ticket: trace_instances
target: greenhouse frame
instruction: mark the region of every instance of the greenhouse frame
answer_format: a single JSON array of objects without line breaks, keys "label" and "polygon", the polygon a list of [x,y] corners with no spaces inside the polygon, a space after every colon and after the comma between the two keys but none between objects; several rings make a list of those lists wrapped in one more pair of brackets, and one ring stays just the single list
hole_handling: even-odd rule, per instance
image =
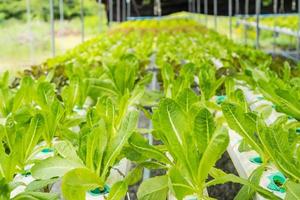
[{"label": "greenhouse frame", "polygon": [[0,5],[0,119],[0,200],[232,200],[281,200],[300,200],[300,0],[105,0],[1,0]]}]

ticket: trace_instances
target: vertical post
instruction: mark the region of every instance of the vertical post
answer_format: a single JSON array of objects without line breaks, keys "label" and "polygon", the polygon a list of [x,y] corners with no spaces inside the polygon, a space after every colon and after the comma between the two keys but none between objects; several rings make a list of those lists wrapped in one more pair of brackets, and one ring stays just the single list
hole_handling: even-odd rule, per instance
[{"label": "vertical post", "polygon": [[122,21],[126,21],[126,0],[122,0]]},{"label": "vertical post", "polygon": [[54,21],[54,15],[53,0],[49,0],[50,16],[50,28],[51,32],[50,30],[51,34],[51,44],[52,56],[54,57],[56,52],[55,51],[55,32],[54,28],[55,30]]},{"label": "vertical post", "polygon": [[217,0],[214,0],[213,2],[214,6],[213,4],[214,8],[213,6],[214,10],[214,27],[217,32],[217,13],[218,11]]},{"label": "vertical post", "polygon": [[297,39],[297,51],[299,57],[300,54],[300,0],[298,0],[298,24]]},{"label": "vertical post", "polygon": [[276,35],[277,20],[277,16],[276,16],[278,8],[278,0],[274,0],[273,5],[273,11],[275,15],[274,20],[274,25],[273,29],[274,27],[273,38],[273,52],[275,55],[276,51],[276,37],[277,33]]},{"label": "vertical post", "polygon": [[109,24],[110,26],[113,21],[113,0],[109,0],[108,2],[109,6],[108,4],[109,8]]},{"label": "vertical post", "polygon": [[208,15],[207,17],[208,13],[208,0],[204,0],[204,7],[205,19],[205,23],[207,27],[208,25]]},{"label": "vertical post", "polygon": [[235,7],[235,11],[236,15],[239,15],[240,13],[240,5],[239,0],[236,0]]},{"label": "vertical post", "polygon": [[120,22],[120,16],[121,18],[120,11],[120,0],[116,0],[117,14],[117,22]]},{"label": "vertical post", "polygon": [[161,17],[162,15],[161,1],[162,0],[157,0],[158,12],[158,16]]},{"label": "vertical post", "polygon": [[84,15],[84,0],[81,0],[80,3],[80,11],[81,27],[81,41],[84,42],[85,38],[85,30]]},{"label": "vertical post", "polygon": [[[249,0],[246,0],[245,3],[245,17],[244,21],[247,22],[249,15],[248,16],[249,12]],[[244,35],[244,39],[245,45],[247,45],[248,31],[248,27],[246,23],[244,26],[244,31],[245,31]]]},{"label": "vertical post", "polygon": [[228,4],[229,18],[229,38],[232,39],[232,0],[229,0]]},{"label": "vertical post", "polygon": [[188,0],[188,12],[191,12],[191,0]]},{"label": "vertical post", "polygon": [[28,33],[29,35],[29,55],[30,61],[31,63],[29,64],[32,64],[34,56],[33,58],[33,54],[34,49],[33,40],[33,36],[31,28],[31,13],[30,0],[27,0],[26,2],[27,18]]},{"label": "vertical post", "polygon": [[201,0],[197,0],[197,11],[195,12],[200,13],[201,13]]},{"label": "vertical post", "polygon": [[255,45],[258,50],[260,47],[260,26],[259,28],[260,22],[260,16],[261,4],[261,0],[256,0],[256,45]]},{"label": "vertical post", "polygon": [[102,32],[102,19],[103,21],[102,14],[102,0],[98,0],[98,4],[99,12],[98,11],[99,18],[99,32]]},{"label": "vertical post", "polygon": [[62,24],[64,20],[64,5],[62,4],[64,4],[63,0],[59,0],[59,4],[60,16],[60,23]]},{"label": "vertical post", "polygon": [[127,2],[127,17],[131,17],[131,0],[126,0]]}]

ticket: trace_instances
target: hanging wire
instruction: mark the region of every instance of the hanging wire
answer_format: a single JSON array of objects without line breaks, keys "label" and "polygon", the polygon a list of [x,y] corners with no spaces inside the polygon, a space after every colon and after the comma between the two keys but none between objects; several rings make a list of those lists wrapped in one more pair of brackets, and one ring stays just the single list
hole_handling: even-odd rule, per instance
[{"label": "hanging wire", "polygon": [[51,44],[52,56],[54,57],[56,53],[55,46],[55,32],[54,17],[54,10],[53,5],[54,7],[53,0],[49,0],[50,16],[50,24],[51,40]]}]

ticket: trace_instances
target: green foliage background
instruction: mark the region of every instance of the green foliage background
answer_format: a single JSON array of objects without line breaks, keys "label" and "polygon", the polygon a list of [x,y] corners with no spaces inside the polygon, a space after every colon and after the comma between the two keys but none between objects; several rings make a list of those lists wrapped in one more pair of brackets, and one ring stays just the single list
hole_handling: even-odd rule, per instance
[{"label": "green foliage background", "polygon": [[[26,20],[26,6],[27,0],[0,0],[0,22],[3,22],[5,20],[12,19],[12,18],[20,20]],[[30,4],[31,8],[32,16],[35,19],[41,19],[45,21],[49,20],[49,0],[30,0]],[[64,0],[64,19],[71,19],[80,16],[80,0]],[[98,12],[97,2],[93,0],[84,0],[84,10],[85,16],[89,16],[94,15]],[[54,7],[55,17],[59,19],[59,0],[54,0]]]}]

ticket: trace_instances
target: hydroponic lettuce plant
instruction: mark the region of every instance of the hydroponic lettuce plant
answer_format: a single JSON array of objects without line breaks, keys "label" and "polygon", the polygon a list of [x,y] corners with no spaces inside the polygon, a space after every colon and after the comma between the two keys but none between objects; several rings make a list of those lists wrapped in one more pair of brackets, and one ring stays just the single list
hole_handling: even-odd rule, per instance
[{"label": "hydroponic lettuce plant", "polygon": [[[78,151],[69,144],[67,148],[56,147],[59,155],[48,159],[36,165],[32,168],[33,177],[47,180],[57,176],[62,177],[62,194],[66,200],[85,199],[86,191],[97,189],[103,191],[112,167],[122,158],[120,153],[123,147],[136,128],[138,116],[138,112],[134,110],[127,112],[126,116],[119,121],[119,109],[113,103],[110,98],[105,97],[99,100],[95,108],[91,108],[87,114],[87,122],[82,128],[79,134]],[[115,183],[112,187],[108,199],[120,199],[126,194],[128,185],[132,182],[130,177],[120,182]]]},{"label": "hydroponic lettuce plant", "polygon": [[[221,156],[226,149],[229,141],[229,137],[226,129],[215,123],[213,116],[205,107],[198,106],[199,98],[192,90],[186,89],[178,95],[177,99],[171,99],[167,98],[160,101],[158,109],[155,112],[153,117],[154,131],[153,133],[155,137],[163,142],[163,147],[157,146],[151,146],[140,134],[135,134],[129,139],[129,143],[132,149],[127,151],[129,158],[133,158],[138,164],[150,168],[162,168],[167,170],[167,174],[163,176],[151,178],[143,182],[139,188],[138,195],[138,199],[166,199],[170,190],[179,200],[191,195],[199,199],[210,199],[204,192],[207,187],[229,181],[237,182],[248,185],[261,193],[265,196],[274,197],[271,193],[266,191],[254,184],[231,174],[227,174],[220,170],[214,168],[215,163]],[[210,181],[206,181],[210,174],[214,179]],[[146,159],[153,159],[150,161]]]},{"label": "hydroponic lettuce plant", "polygon": [[261,120],[258,121],[257,126],[257,132],[259,136],[266,151],[275,165],[287,178],[287,180],[282,187],[286,188],[286,200],[299,199],[300,197],[300,174],[299,170],[300,164],[300,152],[299,150],[300,140],[299,136],[296,132],[295,128],[287,128],[288,117],[281,117],[271,125],[269,127]]},{"label": "hydroponic lettuce plant", "polygon": [[11,192],[15,189],[20,186],[27,186],[22,182],[14,181],[14,177],[18,174],[26,174],[26,166],[31,165],[34,161],[34,155],[40,150],[35,148],[42,135],[44,122],[43,118],[40,114],[36,114],[32,116],[28,115],[24,110],[22,110],[13,115],[8,118],[5,126],[1,126],[0,135],[0,139],[2,142],[0,146],[0,189],[1,187],[0,196],[0,200],[13,199],[35,199],[33,198],[42,199],[58,199],[56,194],[43,193],[39,190],[43,188],[43,187],[39,185],[34,188],[29,188],[23,192],[11,197]]}]

